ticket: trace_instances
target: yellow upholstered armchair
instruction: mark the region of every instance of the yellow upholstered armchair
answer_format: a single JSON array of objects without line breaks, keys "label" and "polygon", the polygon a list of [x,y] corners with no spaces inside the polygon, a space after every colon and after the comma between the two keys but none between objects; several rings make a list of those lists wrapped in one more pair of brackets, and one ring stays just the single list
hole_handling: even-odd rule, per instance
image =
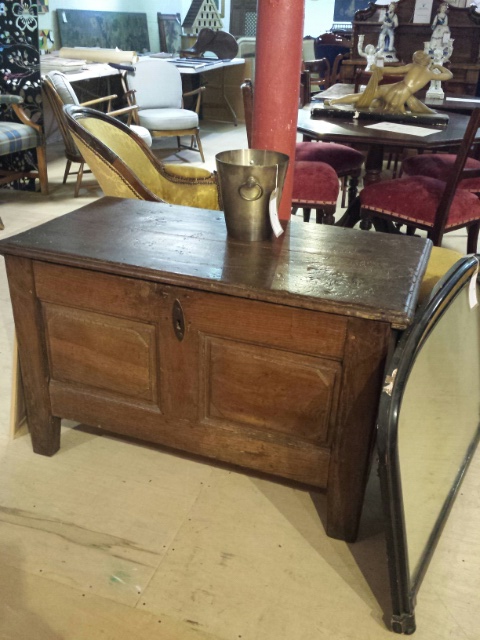
[{"label": "yellow upholstered armchair", "polygon": [[146,144],[124,124],[105,114],[85,107],[68,105],[64,109],[70,131],[82,155],[98,181],[105,195],[117,197],[156,201],[207,209],[220,210],[219,194],[216,176],[207,170],[191,166],[164,164],[157,160]]}]

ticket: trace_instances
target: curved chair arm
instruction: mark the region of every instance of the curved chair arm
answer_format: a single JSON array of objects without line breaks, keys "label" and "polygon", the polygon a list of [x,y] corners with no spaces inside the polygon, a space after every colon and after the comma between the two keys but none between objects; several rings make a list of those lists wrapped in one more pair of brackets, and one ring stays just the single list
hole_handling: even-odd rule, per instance
[{"label": "curved chair arm", "polygon": [[41,126],[33,122],[24,111],[23,106],[24,101],[22,97],[17,95],[3,94],[0,97],[0,105],[6,105],[12,108],[14,112],[21,122],[22,123],[31,127],[41,134],[43,131]]},{"label": "curved chair arm", "polygon": [[189,96],[196,95],[196,94],[204,92],[206,89],[206,87],[205,86],[201,86],[196,89],[192,90],[193,91],[186,92],[182,94],[184,97]]},{"label": "curved chair arm", "polygon": [[138,105],[132,105],[125,107],[112,111],[108,111],[108,115],[115,117],[120,116],[118,115],[128,114],[128,117],[126,121],[127,125],[130,125],[135,118],[135,116],[138,110]]},{"label": "curved chair arm", "polygon": [[43,136],[43,128],[38,124],[33,122],[24,111],[22,105],[23,101],[22,99],[21,103],[11,103],[12,108],[14,112],[19,119],[22,123],[29,126],[33,128],[40,134]]},{"label": "curved chair arm", "polygon": [[183,93],[181,97],[188,97],[196,95],[198,95],[195,110],[196,113],[199,114],[201,101],[201,96],[206,89],[205,85],[191,91]]}]

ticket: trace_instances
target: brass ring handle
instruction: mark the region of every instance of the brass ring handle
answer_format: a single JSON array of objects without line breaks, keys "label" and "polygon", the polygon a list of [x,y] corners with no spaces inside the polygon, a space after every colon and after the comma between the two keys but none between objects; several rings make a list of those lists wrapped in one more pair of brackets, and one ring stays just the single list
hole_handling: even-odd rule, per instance
[{"label": "brass ring handle", "polygon": [[241,198],[247,201],[254,201],[259,199],[263,194],[263,188],[258,184],[253,176],[250,176],[245,183],[241,185],[238,189],[239,194]]}]

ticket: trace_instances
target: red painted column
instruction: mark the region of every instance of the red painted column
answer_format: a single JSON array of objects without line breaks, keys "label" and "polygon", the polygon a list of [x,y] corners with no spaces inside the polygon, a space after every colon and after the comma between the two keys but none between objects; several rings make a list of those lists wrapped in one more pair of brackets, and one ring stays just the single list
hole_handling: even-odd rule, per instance
[{"label": "red painted column", "polygon": [[284,189],[279,214],[281,219],[290,219],[290,214],[293,179],[293,160],[295,151],[296,131],[298,112],[304,17],[304,0],[258,0],[257,17],[256,52],[252,147],[258,149],[267,149],[286,153],[291,158]]}]

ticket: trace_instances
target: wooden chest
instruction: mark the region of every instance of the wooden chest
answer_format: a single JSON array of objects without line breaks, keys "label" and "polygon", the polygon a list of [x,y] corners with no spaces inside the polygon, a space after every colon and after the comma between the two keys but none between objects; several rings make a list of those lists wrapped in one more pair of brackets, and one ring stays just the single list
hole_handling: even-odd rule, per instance
[{"label": "wooden chest", "polygon": [[329,535],[354,540],[360,513],[385,359],[393,334],[410,323],[430,247],[429,241],[292,222],[282,238],[270,242],[246,243],[227,240],[223,214],[155,203],[107,198],[0,243],[0,250],[6,257],[33,448],[36,452],[51,455],[59,448],[60,418],[67,418],[327,490]]}]

